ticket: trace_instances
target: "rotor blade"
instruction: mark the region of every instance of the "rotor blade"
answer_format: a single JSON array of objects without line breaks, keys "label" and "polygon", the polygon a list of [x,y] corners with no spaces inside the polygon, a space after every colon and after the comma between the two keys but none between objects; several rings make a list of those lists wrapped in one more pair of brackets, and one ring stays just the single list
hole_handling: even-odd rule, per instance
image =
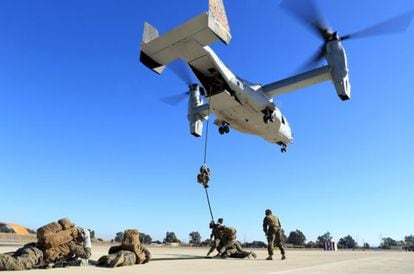
[{"label": "rotor blade", "polygon": [[313,31],[323,38],[325,33],[328,28],[326,22],[320,12],[314,0],[282,0],[280,6],[305,24],[311,27]]},{"label": "rotor blade", "polygon": [[320,47],[320,48],[310,59],[303,64],[301,65],[297,71],[301,73],[309,70],[319,64],[326,54],[325,45],[324,45]]},{"label": "rotor blade", "polygon": [[181,60],[179,60],[174,62],[167,66],[188,86],[193,83],[193,79],[192,74],[188,65]]},{"label": "rotor blade", "polygon": [[403,32],[408,28],[412,20],[414,15],[414,11],[409,12],[392,18],[369,27],[357,32],[341,37],[341,40],[344,40],[356,38],[363,38],[373,36],[384,35],[396,33]]},{"label": "rotor blade", "polygon": [[186,93],[182,93],[166,97],[159,99],[163,102],[171,106],[175,106],[177,105],[181,102],[188,96],[189,92],[184,92]]}]

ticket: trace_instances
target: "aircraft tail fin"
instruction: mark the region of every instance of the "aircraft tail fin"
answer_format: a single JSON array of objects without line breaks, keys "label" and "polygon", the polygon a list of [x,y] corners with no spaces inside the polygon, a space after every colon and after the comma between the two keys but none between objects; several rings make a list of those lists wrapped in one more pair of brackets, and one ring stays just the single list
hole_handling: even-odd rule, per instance
[{"label": "aircraft tail fin", "polygon": [[147,23],[144,24],[143,40],[141,46],[140,61],[146,66],[158,74],[162,73],[166,65],[180,58],[184,60],[188,63],[201,57],[207,54],[202,48],[218,40],[228,44],[231,39],[230,29],[228,23],[227,18],[222,0],[209,0],[209,12],[204,13],[188,21],[165,34],[159,36],[156,28]]},{"label": "aircraft tail fin", "polygon": [[[155,72],[159,74],[161,74],[164,70],[166,66],[161,64],[160,64],[154,60],[144,52],[141,49],[140,56],[140,61],[146,66]],[[147,22],[145,22],[144,25],[144,29],[143,33],[142,44],[146,44],[159,37],[159,33],[157,29],[153,26]]]},{"label": "aircraft tail fin", "polygon": [[231,39],[230,29],[225,9],[223,2],[223,0],[209,0],[209,26],[215,33],[225,44],[229,44],[229,43]]},{"label": "aircraft tail fin", "polygon": [[158,37],[159,37],[159,33],[157,29],[149,23],[147,22],[145,22],[144,25],[144,29],[142,41],[143,43],[147,43],[153,40]]}]

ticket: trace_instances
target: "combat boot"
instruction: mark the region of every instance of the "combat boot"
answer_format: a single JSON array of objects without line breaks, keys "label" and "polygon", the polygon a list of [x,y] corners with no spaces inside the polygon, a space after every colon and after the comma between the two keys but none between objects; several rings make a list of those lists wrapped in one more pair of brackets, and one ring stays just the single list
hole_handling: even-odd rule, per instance
[{"label": "combat boot", "polygon": [[285,254],[282,254],[281,260],[285,260],[286,258]]},{"label": "combat boot", "polygon": [[268,260],[273,260],[272,255],[270,255],[265,259]]}]

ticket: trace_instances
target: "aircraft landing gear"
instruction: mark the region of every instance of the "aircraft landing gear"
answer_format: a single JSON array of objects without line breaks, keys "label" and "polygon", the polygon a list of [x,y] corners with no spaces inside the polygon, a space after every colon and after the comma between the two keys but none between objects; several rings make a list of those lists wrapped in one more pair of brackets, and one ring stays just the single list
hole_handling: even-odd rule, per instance
[{"label": "aircraft landing gear", "polygon": [[222,123],[219,128],[219,131],[220,135],[227,134],[228,134],[230,130],[229,125],[227,122],[222,122]]},{"label": "aircraft landing gear", "polygon": [[283,153],[287,152],[287,146],[284,144],[282,144],[281,147],[281,152]]}]

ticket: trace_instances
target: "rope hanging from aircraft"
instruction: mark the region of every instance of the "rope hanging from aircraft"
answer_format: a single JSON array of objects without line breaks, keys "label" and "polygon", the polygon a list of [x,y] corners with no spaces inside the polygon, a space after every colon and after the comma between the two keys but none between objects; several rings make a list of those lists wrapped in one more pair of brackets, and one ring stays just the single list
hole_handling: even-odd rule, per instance
[{"label": "rope hanging from aircraft", "polygon": [[208,184],[210,179],[210,168],[208,168],[207,163],[207,154],[208,142],[209,124],[210,106],[211,102],[211,98],[210,96],[208,103],[208,111],[206,129],[205,139],[204,150],[203,164],[200,168],[200,172],[197,177],[197,179],[198,183],[202,184],[204,188],[208,205],[210,214],[212,220],[214,220],[214,218],[210,201],[209,197],[208,190],[207,190],[209,186]]}]

